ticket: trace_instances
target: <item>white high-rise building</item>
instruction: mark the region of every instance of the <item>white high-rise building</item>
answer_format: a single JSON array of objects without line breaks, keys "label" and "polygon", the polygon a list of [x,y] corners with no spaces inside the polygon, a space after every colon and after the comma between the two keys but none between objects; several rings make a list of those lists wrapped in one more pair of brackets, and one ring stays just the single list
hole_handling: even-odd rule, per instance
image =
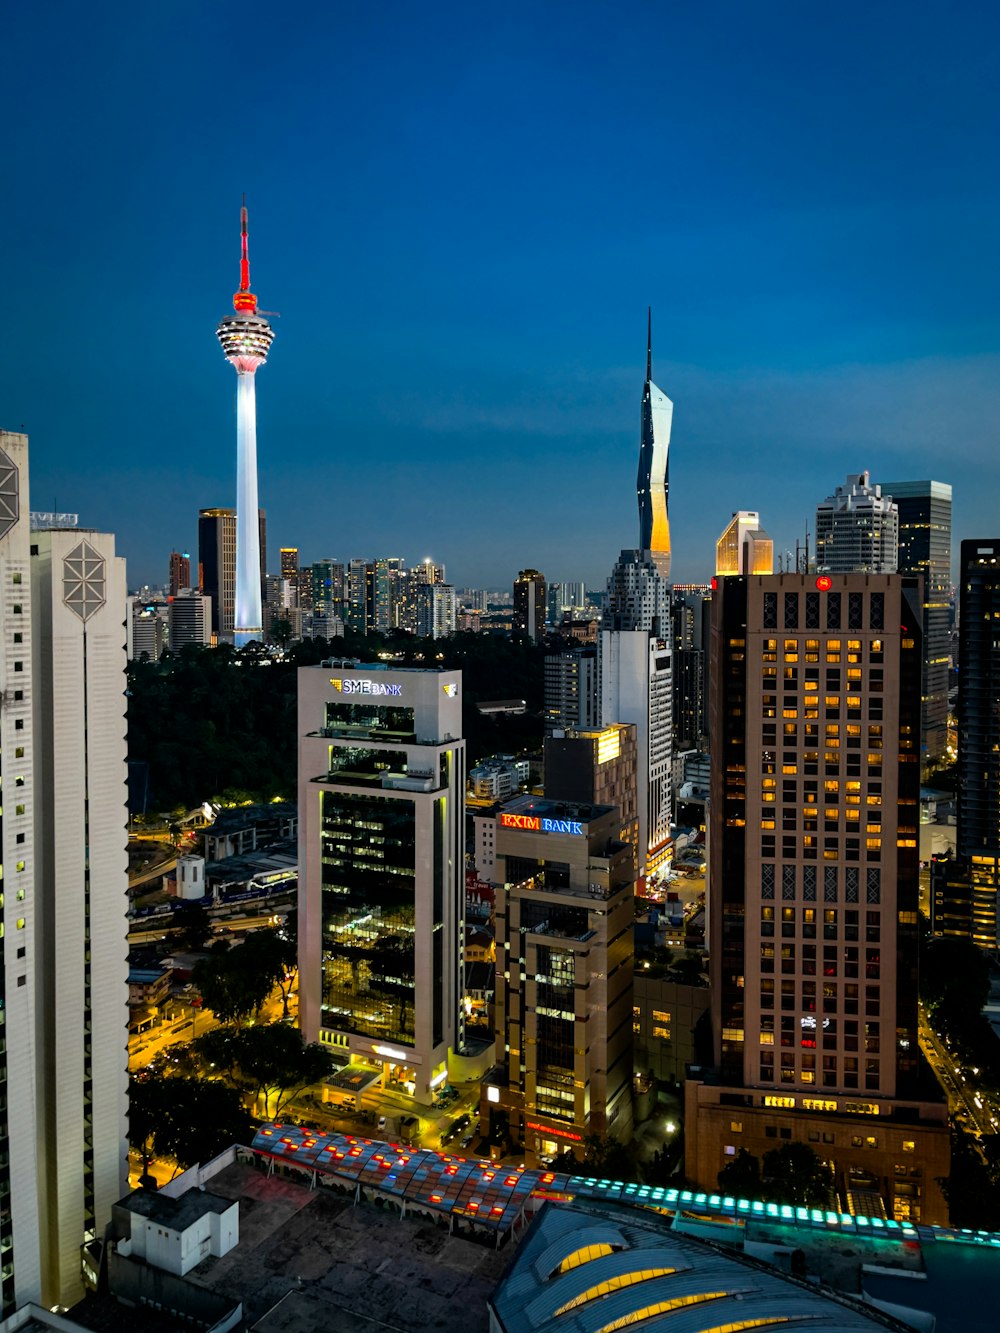
[{"label": "white high-rise building", "polygon": [[455,590],[451,585],[436,583],[418,583],[413,587],[415,610],[415,631],[418,637],[443,638],[455,633],[457,625]]},{"label": "white high-rise building", "polygon": [[3,872],[0,899],[3,968],[0,972],[0,1066],[3,1094],[0,1100],[0,1156],[6,1164],[0,1174],[0,1318],[9,1315],[16,1306],[41,1299],[41,1263],[35,1145],[41,1139],[36,998],[41,971],[37,935],[37,907],[34,826],[36,791],[33,769],[31,589],[27,435],[0,430],[0,620],[4,629],[0,649],[0,689],[4,705],[0,715],[0,761],[5,797],[0,832]]},{"label": "white high-rise building", "polygon": [[211,644],[212,624],[212,599],[196,589],[182,589],[172,598],[169,608],[169,647],[174,653],[188,644],[207,646]]},{"label": "white high-rise building", "polygon": [[850,474],[843,485],[816,508],[816,570],[825,573],[895,573],[898,565],[898,507],[888,494],[883,495],[881,486],[871,484],[869,472]]},{"label": "white high-rise building", "polygon": [[[31,706],[34,764],[25,745],[23,766],[10,779],[15,813],[21,810],[18,788],[34,774],[34,958],[35,1020],[33,1050],[39,1123],[37,1141],[43,1303],[70,1306],[82,1295],[80,1246],[101,1236],[116,1202],[127,1189],[127,898],[125,561],[115,555],[113,535],[80,529],[57,529],[31,533],[31,658],[14,659],[12,683],[22,677]],[[17,873],[28,855],[5,858]],[[21,748],[16,741],[10,752],[16,766]]]}]

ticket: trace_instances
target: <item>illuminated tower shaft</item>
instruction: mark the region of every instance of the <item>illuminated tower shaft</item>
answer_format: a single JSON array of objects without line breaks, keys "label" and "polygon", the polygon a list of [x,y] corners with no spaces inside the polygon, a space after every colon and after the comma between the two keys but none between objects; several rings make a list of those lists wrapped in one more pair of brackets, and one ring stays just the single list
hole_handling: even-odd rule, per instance
[{"label": "illuminated tower shaft", "polygon": [[233,299],[235,313],[220,322],[217,334],[226,356],[237,372],[237,515],[235,613],[234,638],[237,648],[262,637],[261,579],[256,432],[255,375],[257,368],[265,363],[274,334],[268,322],[256,313],[257,297],[249,291],[247,208],[241,208],[241,284]]}]

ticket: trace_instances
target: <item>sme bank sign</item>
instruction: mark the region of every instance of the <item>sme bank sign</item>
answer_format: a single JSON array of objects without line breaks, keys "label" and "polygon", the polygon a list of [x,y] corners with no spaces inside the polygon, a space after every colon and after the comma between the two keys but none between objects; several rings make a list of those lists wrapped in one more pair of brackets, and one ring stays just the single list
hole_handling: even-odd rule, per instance
[{"label": "sme bank sign", "polygon": [[545,818],[536,816],[509,814],[500,814],[500,822],[502,826],[549,833],[558,833],[582,836],[584,831],[582,822],[577,821]]},{"label": "sme bank sign", "polygon": [[351,679],[331,678],[330,683],[338,692],[347,695],[365,695],[401,697],[401,685],[388,683],[366,679]]}]

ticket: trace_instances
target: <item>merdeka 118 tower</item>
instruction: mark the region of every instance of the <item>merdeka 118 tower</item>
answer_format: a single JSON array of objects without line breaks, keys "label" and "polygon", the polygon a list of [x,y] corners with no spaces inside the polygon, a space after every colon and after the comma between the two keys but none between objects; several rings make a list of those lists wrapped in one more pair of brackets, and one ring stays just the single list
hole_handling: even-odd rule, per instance
[{"label": "merdeka 118 tower", "polygon": [[240,286],[233,298],[234,314],[225,317],[218,326],[217,335],[227,359],[237,372],[237,513],[234,641],[238,648],[262,636],[261,565],[256,446],[255,372],[265,361],[275,334],[269,323],[257,311],[257,298],[250,290],[248,247],[248,213],[245,202],[241,209],[241,241]]}]

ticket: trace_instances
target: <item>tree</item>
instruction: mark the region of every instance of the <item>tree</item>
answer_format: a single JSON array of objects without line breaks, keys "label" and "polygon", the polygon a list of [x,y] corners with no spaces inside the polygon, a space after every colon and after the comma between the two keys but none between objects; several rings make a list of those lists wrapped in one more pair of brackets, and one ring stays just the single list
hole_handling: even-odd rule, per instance
[{"label": "tree", "polygon": [[198,962],[192,972],[192,979],[201,994],[205,1006],[211,1009],[220,1022],[245,1022],[257,1014],[273,988],[273,977],[241,965],[241,956],[244,946],[237,946],[224,955],[213,955]]},{"label": "tree", "polygon": [[299,1030],[281,1023],[229,1030],[219,1029],[197,1039],[194,1045],[199,1057],[257,1100],[263,1099],[265,1115],[274,1119],[300,1092],[325,1078],[333,1067],[333,1059],[328,1050],[317,1044],[305,1045]]},{"label": "tree", "polygon": [[171,917],[171,925],[181,930],[181,940],[185,947],[196,951],[201,949],[212,933],[211,921],[204,905],[196,901],[184,901]]},{"label": "tree", "polygon": [[297,972],[297,945],[276,929],[261,929],[251,933],[243,944],[235,950],[238,966],[254,969],[262,978],[269,978],[272,987],[277,984],[281,991],[283,1006],[283,1017],[288,1019],[288,1000]]},{"label": "tree", "polygon": [[588,1135],[584,1141],[584,1156],[581,1163],[570,1150],[560,1155],[552,1165],[555,1170],[621,1181],[636,1181],[638,1177],[637,1159],[629,1146],[605,1135]]},{"label": "tree", "polygon": [[768,1201],[803,1206],[828,1205],[832,1183],[828,1171],[812,1148],[802,1142],[788,1142],[766,1153],[763,1159],[763,1198]]},{"label": "tree", "polygon": [[736,1155],[725,1164],[717,1175],[718,1187],[727,1194],[740,1198],[759,1200],[762,1196],[762,1186],[759,1159],[741,1146]]},{"label": "tree", "polygon": [[253,1133],[253,1121],[244,1108],[237,1092],[220,1082],[196,1078],[149,1075],[142,1078],[131,1078],[129,1088],[129,1143],[139,1152],[142,1162],[142,1176],[148,1183],[150,1162],[154,1157],[172,1159],[179,1170],[209,1160],[234,1143],[249,1144]]}]

